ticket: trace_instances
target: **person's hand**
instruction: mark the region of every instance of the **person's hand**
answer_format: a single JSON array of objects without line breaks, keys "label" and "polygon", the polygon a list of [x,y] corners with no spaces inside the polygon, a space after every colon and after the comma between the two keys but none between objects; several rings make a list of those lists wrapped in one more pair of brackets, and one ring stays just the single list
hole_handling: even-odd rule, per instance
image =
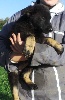
[{"label": "person's hand", "polygon": [[21,54],[22,53],[23,45],[24,47],[24,42],[21,40],[20,33],[18,33],[17,37],[13,32],[12,37],[10,37],[10,42],[11,40],[12,45],[10,46],[13,51],[14,52],[18,54]]},{"label": "person's hand", "polygon": [[24,42],[21,40],[20,33],[18,33],[17,37],[13,32],[12,37],[9,38],[11,42],[12,43],[11,48],[13,51],[13,52],[10,57],[11,60],[15,62],[23,61],[27,60],[26,59],[22,53],[22,51],[24,47]]}]

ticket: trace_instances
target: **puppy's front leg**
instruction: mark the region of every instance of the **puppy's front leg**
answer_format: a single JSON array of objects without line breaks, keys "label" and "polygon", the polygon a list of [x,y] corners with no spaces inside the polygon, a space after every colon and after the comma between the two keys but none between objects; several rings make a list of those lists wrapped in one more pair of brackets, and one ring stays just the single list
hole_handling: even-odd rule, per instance
[{"label": "puppy's front leg", "polygon": [[58,52],[56,53],[61,54],[64,50],[63,46],[55,40],[53,38],[47,37],[48,38],[44,37],[43,42],[53,47],[54,47],[54,49]]},{"label": "puppy's front leg", "polygon": [[36,40],[35,42],[35,37],[33,36],[28,36],[26,39],[26,41],[24,49],[22,53],[23,54],[24,54],[26,58],[28,58],[33,54],[35,46]]}]

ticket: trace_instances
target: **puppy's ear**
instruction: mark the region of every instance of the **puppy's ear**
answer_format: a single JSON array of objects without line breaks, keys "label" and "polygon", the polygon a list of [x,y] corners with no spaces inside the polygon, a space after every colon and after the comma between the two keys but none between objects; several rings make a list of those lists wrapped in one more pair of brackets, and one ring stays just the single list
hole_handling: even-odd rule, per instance
[{"label": "puppy's ear", "polygon": [[25,15],[30,16],[31,15],[31,11],[32,13],[34,9],[34,6],[29,6],[21,10],[22,15]]}]

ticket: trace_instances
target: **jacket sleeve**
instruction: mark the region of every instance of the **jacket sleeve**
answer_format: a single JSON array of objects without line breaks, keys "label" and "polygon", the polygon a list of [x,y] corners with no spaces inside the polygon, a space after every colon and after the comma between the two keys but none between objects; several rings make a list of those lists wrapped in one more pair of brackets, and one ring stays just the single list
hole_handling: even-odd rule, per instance
[{"label": "jacket sleeve", "polygon": [[13,23],[9,24],[6,24],[0,32],[0,66],[5,66],[6,64],[6,62],[9,57],[9,51],[10,53],[9,48],[9,33],[12,27]]},{"label": "jacket sleeve", "polygon": [[13,25],[14,25],[15,21],[16,21],[20,18],[21,14],[21,11],[18,12],[11,17],[5,24],[0,32],[0,66],[7,66],[7,63],[9,59],[10,48],[9,47],[9,34],[11,30]]},{"label": "jacket sleeve", "polygon": [[54,48],[45,44],[39,44],[37,43],[35,48],[35,52],[33,56],[32,63],[31,61],[31,66],[38,66],[42,64],[47,64],[53,66],[61,66],[65,65],[65,60],[64,62],[65,58],[65,44],[63,44],[64,48],[64,52],[60,55],[61,54],[58,55]]}]

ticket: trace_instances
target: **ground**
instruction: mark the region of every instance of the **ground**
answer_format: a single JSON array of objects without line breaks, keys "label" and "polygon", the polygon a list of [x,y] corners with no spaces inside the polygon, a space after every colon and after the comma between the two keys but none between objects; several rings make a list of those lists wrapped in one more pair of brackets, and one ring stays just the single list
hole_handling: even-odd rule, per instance
[{"label": "ground", "polygon": [[0,100],[12,100],[12,94],[10,89],[10,85],[9,84],[7,71],[4,70],[4,68],[0,67]]}]

